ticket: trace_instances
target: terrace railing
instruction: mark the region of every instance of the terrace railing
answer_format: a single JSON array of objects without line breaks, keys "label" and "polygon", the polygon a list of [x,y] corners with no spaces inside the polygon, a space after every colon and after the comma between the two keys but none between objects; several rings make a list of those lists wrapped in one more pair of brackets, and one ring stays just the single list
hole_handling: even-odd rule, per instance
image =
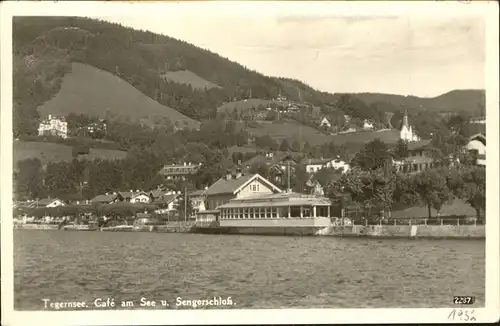
[{"label": "terrace railing", "polygon": [[359,219],[351,220],[353,225],[362,225],[366,226],[371,225],[439,225],[443,226],[448,225],[453,225],[457,226],[464,225],[474,226],[479,225],[484,223],[478,220],[475,216],[467,216],[465,217],[440,217],[426,218],[420,217],[398,218],[372,219]]}]

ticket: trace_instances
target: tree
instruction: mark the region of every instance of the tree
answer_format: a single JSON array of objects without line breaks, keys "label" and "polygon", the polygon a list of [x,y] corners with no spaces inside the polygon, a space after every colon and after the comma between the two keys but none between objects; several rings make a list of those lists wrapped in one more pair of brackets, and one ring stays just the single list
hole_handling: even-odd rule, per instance
[{"label": "tree", "polygon": [[290,150],[290,146],[289,145],[287,139],[283,139],[280,145],[279,150],[282,151],[288,151]]},{"label": "tree", "polygon": [[301,150],[301,145],[299,141],[298,140],[294,140],[292,144],[291,149],[294,152],[300,152]]},{"label": "tree", "polygon": [[34,199],[42,197],[43,191],[43,171],[41,161],[37,158],[23,160],[18,162],[18,173],[16,173],[16,178],[15,182],[16,196],[26,199]]},{"label": "tree", "polygon": [[455,196],[463,200],[476,210],[476,216],[479,222],[484,222],[484,215],[486,199],[486,169],[480,166],[469,166],[459,170],[455,169],[451,170],[448,174],[448,184]]},{"label": "tree", "polygon": [[408,152],[408,147],[407,142],[401,139],[397,142],[394,152],[394,158],[397,160],[401,160],[408,157],[409,153]]},{"label": "tree", "polygon": [[387,164],[390,157],[386,144],[377,138],[370,142],[365,145],[364,149],[355,156],[352,162],[353,165],[365,170],[375,170],[383,167]]},{"label": "tree", "polygon": [[429,169],[416,174],[413,178],[413,182],[415,187],[415,191],[418,196],[420,202],[428,207],[428,217],[432,218],[431,209],[432,208],[436,209],[439,213],[443,204],[451,200],[453,195],[448,187],[448,185],[446,177],[441,170],[435,169]]}]

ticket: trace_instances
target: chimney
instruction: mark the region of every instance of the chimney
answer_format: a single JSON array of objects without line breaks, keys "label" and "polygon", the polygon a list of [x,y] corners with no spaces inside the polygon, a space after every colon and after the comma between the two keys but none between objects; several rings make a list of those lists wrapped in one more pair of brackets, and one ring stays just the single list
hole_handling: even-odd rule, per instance
[{"label": "chimney", "polygon": [[51,120],[52,117],[50,113],[48,116],[48,120]]},{"label": "chimney", "polygon": [[106,191],[105,195],[109,195],[108,191],[107,193]]},{"label": "chimney", "polygon": [[186,162],[185,163],[184,161],[183,166],[186,166]]},{"label": "chimney", "polygon": [[229,171],[226,175],[226,180],[231,180],[232,176],[230,172]]},{"label": "chimney", "polygon": [[239,168],[236,172],[235,177],[235,179],[237,179],[241,177],[242,175],[242,173],[240,169]]}]

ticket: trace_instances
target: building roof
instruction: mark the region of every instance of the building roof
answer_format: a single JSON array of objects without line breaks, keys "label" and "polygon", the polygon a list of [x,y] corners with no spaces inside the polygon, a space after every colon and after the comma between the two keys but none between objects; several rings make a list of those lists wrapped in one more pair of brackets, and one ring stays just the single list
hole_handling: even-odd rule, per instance
[{"label": "building roof", "polygon": [[137,196],[142,194],[143,195],[148,195],[146,192],[142,191],[135,191],[137,192],[131,191],[121,191],[116,194],[124,198],[132,198],[137,197]]},{"label": "building roof", "polygon": [[207,189],[203,189],[201,190],[197,190],[193,191],[188,194],[188,197],[192,197],[205,196],[206,194]]},{"label": "building roof", "polygon": [[481,133],[476,133],[478,134],[475,134],[469,137],[469,141],[476,140],[480,141],[481,142],[485,145],[486,145],[486,137],[485,135]]},{"label": "building roof", "polygon": [[159,172],[159,174],[168,176],[177,175],[187,175],[192,174],[197,172],[201,165],[201,163],[199,164],[195,164],[169,165],[165,165]]},{"label": "building roof", "polygon": [[306,206],[328,206],[332,205],[331,200],[325,197],[321,197],[313,195],[308,195],[300,193],[291,193],[284,192],[280,193],[267,195],[259,195],[237,199],[231,199],[228,203],[218,206],[217,209],[226,208],[253,207],[267,207],[290,206],[297,206],[301,205]]},{"label": "building roof", "polygon": [[288,161],[288,159],[292,162],[297,162],[295,158],[293,153],[283,152],[276,152],[274,153],[269,153],[273,155],[271,156],[273,157],[267,157],[266,154],[261,154],[257,155],[242,163],[243,166],[250,166],[254,164],[255,163],[264,163],[267,165],[273,165],[278,163],[282,161]]},{"label": "building roof", "polygon": [[305,165],[324,165],[328,163],[329,162],[337,160],[340,162],[341,161],[340,159],[330,158],[306,158],[302,160],[301,163]]},{"label": "building roof", "polygon": [[434,159],[430,157],[424,156],[410,156],[404,159],[405,163],[416,164],[434,163]]},{"label": "building roof", "polygon": [[239,191],[250,182],[258,178],[264,183],[270,186],[273,190],[277,191],[281,191],[280,189],[270,182],[258,174],[248,175],[243,174],[237,178],[232,177],[228,180],[224,177],[221,178],[206,190],[206,196],[221,194],[233,194]]},{"label": "building roof", "polygon": [[116,198],[116,194],[102,194],[96,196],[92,199],[90,200],[93,202],[111,202]]},{"label": "building roof", "polygon": [[55,201],[61,201],[60,199],[56,198],[46,198],[39,200],[37,204],[40,206],[46,206],[54,202]]},{"label": "building roof", "polygon": [[432,140],[421,140],[419,141],[413,142],[409,142],[407,146],[409,151],[414,150],[422,149],[430,145],[431,141]]},{"label": "building roof", "polygon": [[169,195],[164,195],[153,201],[154,204],[168,204],[175,200],[178,196],[179,198],[179,194],[171,194]]}]

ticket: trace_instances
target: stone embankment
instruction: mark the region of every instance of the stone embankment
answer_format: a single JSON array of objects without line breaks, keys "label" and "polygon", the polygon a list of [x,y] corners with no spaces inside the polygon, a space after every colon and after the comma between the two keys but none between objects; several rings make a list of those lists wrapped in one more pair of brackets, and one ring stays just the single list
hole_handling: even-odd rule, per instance
[{"label": "stone embankment", "polygon": [[485,225],[372,225],[364,226],[356,225],[354,226],[330,226],[320,230],[315,234],[323,236],[356,236],[379,237],[385,237],[389,238],[393,237],[416,238],[470,238],[485,239]]}]

